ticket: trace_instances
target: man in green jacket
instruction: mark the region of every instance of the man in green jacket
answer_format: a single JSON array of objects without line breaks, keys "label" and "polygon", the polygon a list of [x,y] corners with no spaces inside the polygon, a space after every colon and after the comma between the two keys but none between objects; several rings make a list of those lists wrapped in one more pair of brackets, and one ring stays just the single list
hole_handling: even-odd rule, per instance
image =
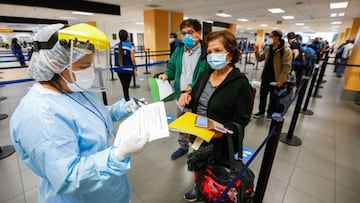
[{"label": "man in green jacket", "polygon": [[[169,61],[166,68],[164,74],[159,75],[159,79],[164,80],[174,80],[174,88],[176,93],[187,92],[191,92],[192,88],[195,84],[196,81],[199,76],[204,70],[210,68],[206,60],[206,53],[202,43],[201,38],[202,34],[201,25],[199,21],[194,19],[189,19],[184,21],[180,24],[180,28],[183,39],[184,46],[176,48]],[[180,146],[171,156],[171,159],[174,160],[184,155],[188,152],[189,146],[189,135],[181,133],[179,135],[178,142]],[[184,109],[177,106],[177,115],[179,116],[186,111],[192,111],[189,109]]]}]

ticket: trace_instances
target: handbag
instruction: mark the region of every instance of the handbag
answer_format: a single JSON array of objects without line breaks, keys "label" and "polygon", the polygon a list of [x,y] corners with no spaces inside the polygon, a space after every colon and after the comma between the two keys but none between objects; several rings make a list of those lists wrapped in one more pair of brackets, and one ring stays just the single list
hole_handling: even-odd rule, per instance
[{"label": "handbag", "polygon": [[[227,136],[227,140],[229,149],[229,163],[208,163],[204,169],[196,171],[195,174],[195,181],[198,188],[199,195],[203,201],[208,202],[215,202],[222,193],[226,188],[229,183],[233,180],[244,165],[241,161],[235,160],[234,155],[234,149],[232,140],[231,135],[223,135]],[[221,202],[230,203],[247,203],[252,202],[253,195],[254,181],[255,176],[253,172],[248,168],[244,173],[240,179],[236,181],[235,185],[231,188],[225,197]]]}]

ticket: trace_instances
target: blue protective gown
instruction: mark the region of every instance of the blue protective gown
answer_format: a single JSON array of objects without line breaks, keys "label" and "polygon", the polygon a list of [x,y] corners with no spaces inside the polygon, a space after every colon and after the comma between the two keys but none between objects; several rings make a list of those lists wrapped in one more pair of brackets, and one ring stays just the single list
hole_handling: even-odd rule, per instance
[{"label": "blue protective gown", "polygon": [[[10,125],[11,136],[16,150],[20,157],[33,172],[40,178],[38,196],[39,202],[60,203],[94,202],[119,203],[125,203],[130,201],[130,183],[126,174],[130,167],[130,157],[120,162],[113,158],[112,151],[115,147],[108,147],[109,136],[114,134],[113,117],[123,117],[127,115],[114,115],[113,108],[106,108],[94,93],[86,92],[82,93],[89,99],[84,98],[80,93],[69,93],[76,101],[63,94],[57,94],[45,89],[40,84],[36,83],[23,98],[11,118]],[[97,116],[93,112],[99,114],[89,101],[101,112],[104,121]],[[84,104],[86,108],[78,103]],[[106,130],[105,121],[108,128]]]}]

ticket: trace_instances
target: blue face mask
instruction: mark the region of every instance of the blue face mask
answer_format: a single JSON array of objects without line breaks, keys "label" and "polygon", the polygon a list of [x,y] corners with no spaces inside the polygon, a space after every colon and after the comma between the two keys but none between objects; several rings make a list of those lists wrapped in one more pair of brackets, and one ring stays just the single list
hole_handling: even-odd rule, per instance
[{"label": "blue face mask", "polygon": [[194,38],[187,34],[186,34],[183,39],[184,45],[186,48],[192,48],[194,46],[195,42]]},{"label": "blue face mask", "polygon": [[225,68],[228,63],[226,60],[227,53],[222,53],[218,54],[208,54],[207,57],[207,61],[211,68],[215,70],[220,70],[224,68]]}]

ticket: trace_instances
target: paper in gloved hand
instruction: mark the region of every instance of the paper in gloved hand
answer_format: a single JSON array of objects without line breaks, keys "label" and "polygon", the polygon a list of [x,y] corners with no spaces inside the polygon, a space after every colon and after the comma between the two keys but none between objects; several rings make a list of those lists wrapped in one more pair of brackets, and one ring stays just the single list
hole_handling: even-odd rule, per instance
[{"label": "paper in gloved hand", "polygon": [[149,142],[150,141],[170,136],[167,121],[166,113],[165,109],[164,102],[155,102],[141,107],[137,110],[120,124],[118,129],[114,143],[117,146],[125,141],[130,137],[134,136],[138,136],[140,137],[145,136],[145,132],[150,132]]}]

